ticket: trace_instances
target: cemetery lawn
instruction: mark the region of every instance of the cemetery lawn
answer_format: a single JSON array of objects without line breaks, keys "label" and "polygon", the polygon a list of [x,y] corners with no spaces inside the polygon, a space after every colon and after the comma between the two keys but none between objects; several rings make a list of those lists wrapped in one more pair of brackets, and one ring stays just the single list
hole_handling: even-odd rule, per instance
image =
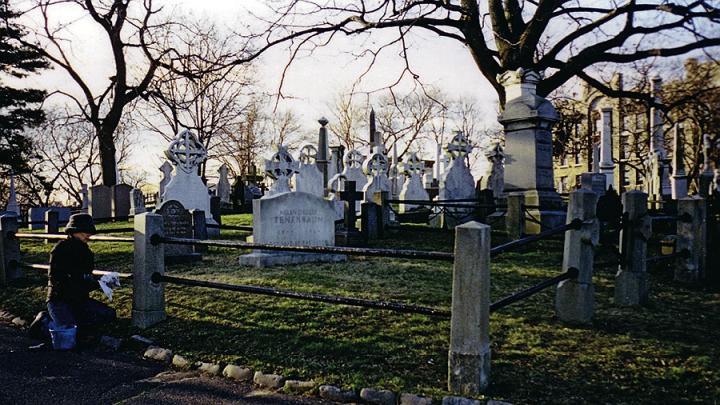
[{"label": "cemetery lawn", "polygon": [[[668,270],[652,274],[651,304],[641,308],[616,308],[612,304],[614,270],[596,268],[596,315],[592,326],[576,327],[559,324],[553,313],[554,288],[494,313],[491,318],[492,359],[491,384],[485,398],[502,399],[515,403],[628,403],[714,403],[720,395],[720,292],[710,287],[686,287],[675,284]],[[114,300],[120,319],[109,333],[119,337],[139,333],[193,361],[240,364],[268,373],[353,388],[376,387],[440,398],[446,394],[449,321],[432,317],[171,285],[166,286],[168,320],[143,332],[130,326],[131,284],[126,280]],[[237,284],[261,285],[291,290],[395,301],[446,309],[450,308],[452,263],[386,258],[350,258],[347,263],[288,266],[265,269],[241,268],[236,264],[239,251],[212,248],[201,263],[168,267],[168,275]],[[492,260],[492,293],[493,301],[560,273],[562,241],[549,239],[521,253],[509,253]],[[44,307],[46,275],[34,270],[26,270],[28,277],[0,290],[0,307],[28,319]],[[453,251],[453,234],[418,226],[418,230],[394,233],[373,247]],[[132,244],[92,243],[98,268],[126,272],[132,271]],[[46,263],[51,245],[22,239],[21,248],[27,262]],[[224,224],[250,225],[250,215],[224,216]],[[244,238],[247,232],[223,230],[223,239]],[[493,245],[503,242],[502,233],[493,233]],[[122,223],[102,225],[98,228],[133,226]]]}]

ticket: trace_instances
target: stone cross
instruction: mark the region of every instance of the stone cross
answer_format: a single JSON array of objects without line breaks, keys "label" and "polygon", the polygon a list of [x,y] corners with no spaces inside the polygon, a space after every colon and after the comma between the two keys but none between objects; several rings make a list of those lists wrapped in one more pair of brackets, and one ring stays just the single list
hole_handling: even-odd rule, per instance
[{"label": "stone cross", "polygon": [[171,181],[173,168],[171,163],[165,160],[159,168],[163,175],[163,177],[160,182],[159,187],[159,197],[162,202],[166,185]]},{"label": "stone cross", "polygon": [[223,163],[218,169],[219,177],[216,189],[216,193],[219,198],[220,196],[220,201],[227,204],[231,203],[231,187],[228,178],[228,169],[227,165]]},{"label": "stone cross", "polygon": [[357,202],[362,200],[365,195],[361,192],[357,191],[355,181],[344,181],[344,190],[339,193],[341,200],[345,201],[345,224],[346,230],[356,230],[355,226],[356,220],[356,211],[355,207]]},{"label": "stone cross", "polygon": [[293,175],[299,171],[299,164],[292,156],[284,145],[276,145],[276,152],[269,160],[265,160],[265,171],[268,176],[274,180],[272,187],[264,197],[268,197],[277,194],[291,191],[289,182]]},{"label": "stone cross", "polygon": [[207,159],[207,152],[204,146],[199,142],[194,133],[188,130],[183,130],[171,143],[165,153],[166,157],[176,164],[176,166],[185,172],[190,173],[198,168],[198,166]]},{"label": "stone cross", "polygon": [[[424,162],[416,155],[418,154],[414,152],[410,154],[407,160],[403,165],[403,172],[407,178],[407,179],[401,190],[400,195],[400,200],[429,200],[429,196],[422,183],[422,176],[424,169]],[[398,210],[402,213],[406,212],[418,207],[416,204],[407,204],[401,203]]]},{"label": "stone cross", "polygon": [[455,134],[450,142],[446,147],[447,152],[451,159],[451,160],[455,160],[458,158],[463,158],[471,152],[473,148],[469,143],[467,139],[461,131],[456,131]]},{"label": "stone cross", "polygon": [[365,201],[370,202],[374,202],[374,194],[377,192],[391,192],[391,185],[387,175],[388,167],[388,161],[386,156],[382,153],[378,152],[374,152],[367,158],[363,164],[363,171],[370,179],[363,189],[365,196]]}]

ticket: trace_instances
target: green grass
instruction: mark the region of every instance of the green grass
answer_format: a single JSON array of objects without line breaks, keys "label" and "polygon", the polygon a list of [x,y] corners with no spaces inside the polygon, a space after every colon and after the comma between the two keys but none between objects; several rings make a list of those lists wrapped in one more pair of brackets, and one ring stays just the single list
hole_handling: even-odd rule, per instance
[{"label": "green grass", "polygon": [[[599,269],[595,275],[596,313],[592,326],[570,327],[558,323],[553,310],[554,289],[547,290],[491,315],[492,383],[486,396],[518,403],[713,403],[720,395],[720,293],[708,288],[690,288],[673,283],[668,272],[652,275],[651,305],[640,308],[617,308],[612,305],[614,272]],[[240,364],[293,377],[358,388],[372,386],[439,397],[445,395],[449,322],[431,317],[198,288],[168,285],[166,289],[168,320],[143,332],[130,327],[130,288],[119,289],[114,303],[121,318],[111,332],[121,336],[139,332],[193,360]],[[238,251],[212,248],[201,263],[168,267],[167,274],[237,284],[260,285],[292,290],[396,301],[448,309],[451,302],[451,263],[385,258],[351,258],[347,263],[288,266],[265,269],[240,268],[237,264]],[[562,241],[543,241],[522,252],[505,254],[493,260],[491,293],[494,301],[561,272]],[[28,277],[0,290],[0,307],[28,318],[43,307],[45,275],[28,269]],[[419,227],[417,231],[396,233],[372,246],[429,250],[452,251],[453,233],[429,232]],[[93,243],[98,268],[132,271],[131,244]],[[50,245],[24,240],[21,245],[27,261],[46,262]],[[225,224],[250,225],[249,215],[223,217]],[[244,238],[248,232],[222,230],[224,238]],[[493,244],[504,242],[502,233],[493,233]],[[128,223],[99,226],[128,227]]]}]

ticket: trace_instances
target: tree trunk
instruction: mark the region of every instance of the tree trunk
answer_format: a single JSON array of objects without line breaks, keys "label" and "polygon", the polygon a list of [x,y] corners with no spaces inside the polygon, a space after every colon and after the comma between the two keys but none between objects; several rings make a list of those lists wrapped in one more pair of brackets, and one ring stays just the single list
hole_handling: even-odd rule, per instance
[{"label": "tree trunk", "polygon": [[99,153],[101,168],[103,185],[112,186],[117,184],[117,164],[115,160],[115,153],[116,151],[114,143],[113,131],[111,131],[104,129],[106,130],[99,130],[97,135],[99,146]]}]

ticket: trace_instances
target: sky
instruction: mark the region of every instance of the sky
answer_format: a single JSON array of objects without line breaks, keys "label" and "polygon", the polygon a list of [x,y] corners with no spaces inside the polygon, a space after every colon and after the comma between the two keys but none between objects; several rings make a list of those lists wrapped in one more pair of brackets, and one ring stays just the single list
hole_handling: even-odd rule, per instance
[{"label": "sky", "polygon": [[[304,57],[295,61],[288,72],[282,92],[288,98],[280,100],[279,108],[296,110],[305,128],[318,128],[317,119],[323,116],[331,118],[329,105],[338,92],[349,88],[365,68],[366,63],[355,61],[349,55],[349,51],[357,51],[359,44],[355,37],[343,37],[318,50],[310,57]],[[437,37],[433,34],[423,33],[412,42],[409,56],[413,69],[424,83],[434,85],[452,96],[464,96],[477,99],[487,113],[488,122],[495,121],[496,95],[480,73],[464,46],[454,41]],[[81,63],[83,74],[90,83],[104,83],[112,73],[112,61],[110,52],[90,19],[71,9],[59,9],[54,12],[58,22],[73,22],[65,35],[72,45],[71,57]],[[232,28],[241,24],[248,11],[263,13],[263,2],[258,0],[178,0],[167,3],[197,17],[204,17],[223,26]],[[168,143],[156,135],[140,133],[130,164],[140,165],[148,171],[151,182],[159,181],[160,173],[157,169],[162,164],[162,152]],[[287,50],[278,46],[262,57],[257,65],[260,84],[272,93],[278,90],[281,73],[289,58]],[[379,60],[365,82],[365,89],[384,87],[395,79],[404,62],[396,54],[389,53]],[[56,69],[30,79],[27,85],[44,88],[50,91],[60,90],[77,93],[77,87],[72,84],[63,70]],[[29,26],[39,21],[27,21]],[[383,40],[379,34],[375,39]],[[425,158],[435,158],[429,154]]]}]

